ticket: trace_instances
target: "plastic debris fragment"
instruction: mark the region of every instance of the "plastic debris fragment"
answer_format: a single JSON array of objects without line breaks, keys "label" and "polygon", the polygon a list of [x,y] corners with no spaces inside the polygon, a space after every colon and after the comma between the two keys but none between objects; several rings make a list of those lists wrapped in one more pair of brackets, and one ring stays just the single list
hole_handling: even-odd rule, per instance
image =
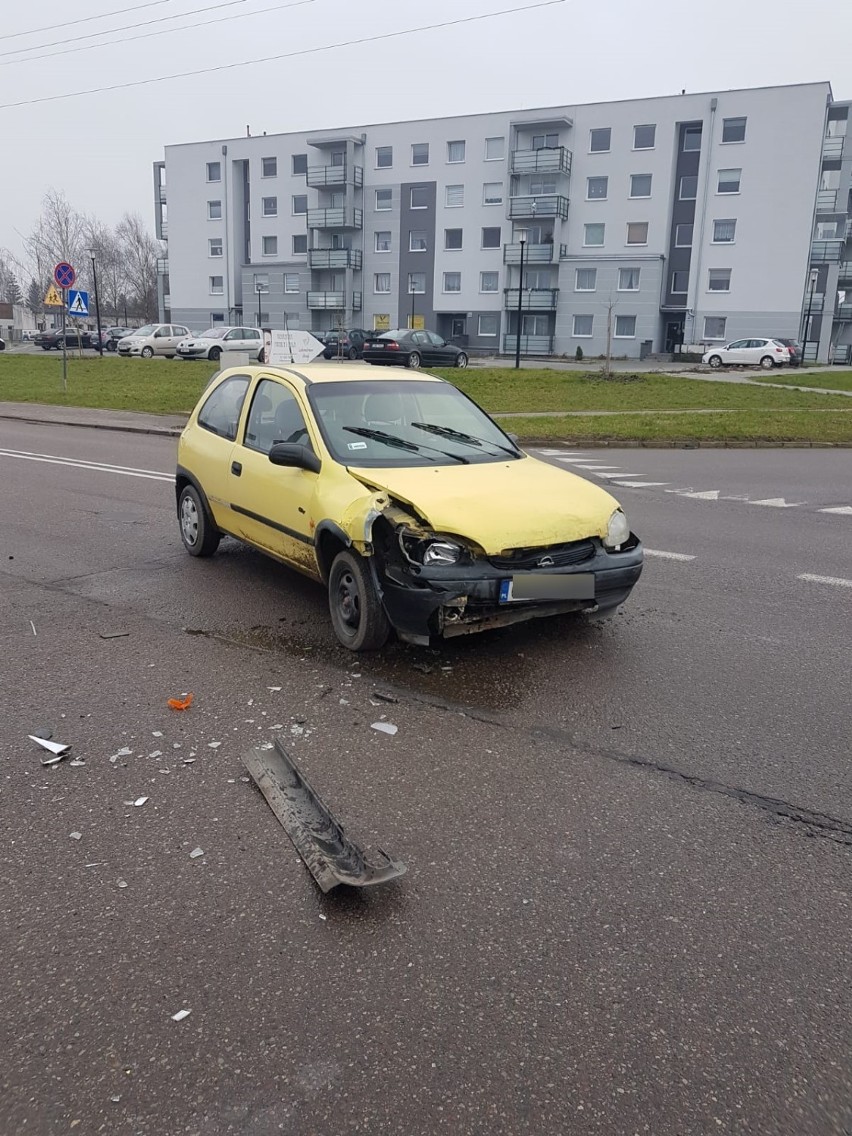
[{"label": "plastic debris fragment", "polygon": [[200,857],[204,855],[203,850],[199,847],[197,847],[189,853],[190,858],[195,859]]},{"label": "plastic debris fragment", "polygon": [[[71,748],[70,744],[65,744],[52,741],[47,738],[41,738],[32,734],[27,736],[39,745],[44,749],[49,751],[55,758],[59,759],[63,755]],[[51,761],[43,763],[47,764],[55,763]]]},{"label": "plastic debris fragment", "polygon": [[167,704],[169,708],[175,711],[185,711],[190,707],[193,701],[193,693],[188,693],[182,698],[174,698],[168,699]]},{"label": "plastic debris fragment", "polygon": [[78,841],[82,838],[82,834],[79,832],[73,832],[68,835],[72,839]]},{"label": "plastic debris fragment", "polygon": [[191,1010],[187,1009],[181,1009],[176,1013],[172,1016],[172,1020],[178,1022],[183,1020],[191,1014]]},{"label": "plastic debris fragment", "polygon": [[222,743],[219,741],[212,741],[208,743],[208,748],[216,749],[220,747]]},{"label": "plastic debris fragment", "polygon": [[99,632],[99,638],[106,640],[114,639],[124,637],[128,637],[130,633],[128,631],[118,630],[120,631]]},{"label": "plastic debris fragment", "polygon": [[371,728],[377,731],[393,736],[398,732],[398,727],[392,723],[386,722],[373,722]]},{"label": "plastic debris fragment", "polygon": [[128,887],[127,882],[123,879],[119,879],[115,882],[120,889],[124,889]]}]

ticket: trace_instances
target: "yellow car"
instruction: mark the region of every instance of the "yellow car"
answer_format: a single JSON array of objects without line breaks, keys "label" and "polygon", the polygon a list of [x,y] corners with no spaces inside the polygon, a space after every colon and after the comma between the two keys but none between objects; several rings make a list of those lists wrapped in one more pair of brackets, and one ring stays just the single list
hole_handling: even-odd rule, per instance
[{"label": "yellow car", "polygon": [[524,453],[476,404],[447,381],[421,372],[377,374],[355,365],[253,366],[224,369],[212,378],[180,437],[176,481],[177,511],[182,541],[192,556],[211,556],[224,533],[235,537],[326,585],[332,624],[340,643],[355,651],[381,648],[393,628],[401,639],[419,644],[567,611],[609,615],[625,600],[642,572],[643,550],[616,501],[602,488]]}]

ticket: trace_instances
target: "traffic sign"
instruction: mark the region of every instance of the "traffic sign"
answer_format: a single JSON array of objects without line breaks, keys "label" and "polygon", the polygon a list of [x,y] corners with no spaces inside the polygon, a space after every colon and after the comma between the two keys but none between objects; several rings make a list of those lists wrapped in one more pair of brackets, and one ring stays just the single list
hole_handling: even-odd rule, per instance
[{"label": "traffic sign", "polygon": [[72,289],[68,293],[68,313],[73,316],[84,317],[89,316],[89,294],[85,291]]},{"label": "traffic sign", "polygon": [[51,284],[44,299],[44,305],[50,307],[61,307],[63,303],[62,297],[59,291],[54,284]]},{"label": "traffic sign", "polygon": [[72,265],[66,262],[60,262],[55,266],[54,273],[54,280],[59,287],[65,289],[71,288],[75,282],[76,278],[76,273]]},{"label": "traffic sign", "polygon": [[276,330],[272,331],[264,331],[265,363],[280,365],[294,363],[305,364],[317,357],[323,350],[323,344],[308,332],[297,330],[291,331]]}]

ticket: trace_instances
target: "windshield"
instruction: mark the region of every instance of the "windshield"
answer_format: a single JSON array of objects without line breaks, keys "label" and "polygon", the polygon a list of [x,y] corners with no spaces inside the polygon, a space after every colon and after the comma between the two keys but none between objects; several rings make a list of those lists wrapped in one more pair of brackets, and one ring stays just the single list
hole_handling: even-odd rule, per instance
[{"label": "windshield", "polygon": [[145,325],[131,333],[137,336],[144,337],[153,335],[159,325],[155,325]]},{"label": "windshield", "polygon": [[482,410],[451,384],[424,380],[313,383],[308,389],[308,396],[325,442],[335,459],[342,464],[363,467],[407,467],[514,460],[525,456]]},{"label": "windshield", "polygon": [[198,338],[218,339],[223,338],[224,334],[230,329],[222,327],[214,327],[202,332]]}]

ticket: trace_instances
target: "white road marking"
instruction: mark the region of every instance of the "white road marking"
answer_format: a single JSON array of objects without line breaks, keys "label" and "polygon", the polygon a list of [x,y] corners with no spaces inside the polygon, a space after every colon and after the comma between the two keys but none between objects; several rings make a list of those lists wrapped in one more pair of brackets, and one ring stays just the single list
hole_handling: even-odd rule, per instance
[{"label": "white road marking", "polygon": [[696,559],[695,555],[690,555],[672,552],[651,549],[646,547],[643,552],[647,556],[685,562],[692,561]]},{"label": "white road marking", "polygon": [[797,578],[802,581],[832,585],[852,588],[852,580],[841,578],[817,575],[806,573],[798,576]]},{"label": "white road marking", "polygon": [[799,507],[800,503],[787,503],[784,498],[776,498],[770,499],[749,501],[750,504],[779,508],[788,508]]},{"label": "white road marking", "polygon": [[716,490],[710,491],[674,490],[673,490],[666,491],[689,498],[701,500],[718,500],[721,492]]},{"label": "white road marking", "polygon": [[573,451],[565,451],[561,449],[538,449],[533,452],[546,456],[579,456],[579,452]]},{"label": "white road marking", "polygon": [[624,487],[634,488],[659,487],[667,485],[669,483],[637,481],[628,481],[617,479],[613,479],[614,484]]},{"label": "white road marking", "polygon": [[609,466],[596,463],[576,463],[577,468],[595,471],[617,471],[620,467]]},{"label": "white road marking", "polygon": [[589,458],[581,455],[569,456],[565,455],[558,458],[558,460],[571,464],[578,464],[587,461]]},{"label": "white road marking", "polygon": [[0,457],[9,457],[42,463],[52,464],[97,472],[113,473],[128,476],[170,482],[174,483],[174,475],[169,473],[101,463],[91,462],[80,459],[74,459],[58,456],[10,450],[0,448]]},{"label": "white road marking", "polygon": [[818,510],[823,513],[839,515],[847,515],[852,516],[852,506],[842,506],[838,507],[831,507]]}]

